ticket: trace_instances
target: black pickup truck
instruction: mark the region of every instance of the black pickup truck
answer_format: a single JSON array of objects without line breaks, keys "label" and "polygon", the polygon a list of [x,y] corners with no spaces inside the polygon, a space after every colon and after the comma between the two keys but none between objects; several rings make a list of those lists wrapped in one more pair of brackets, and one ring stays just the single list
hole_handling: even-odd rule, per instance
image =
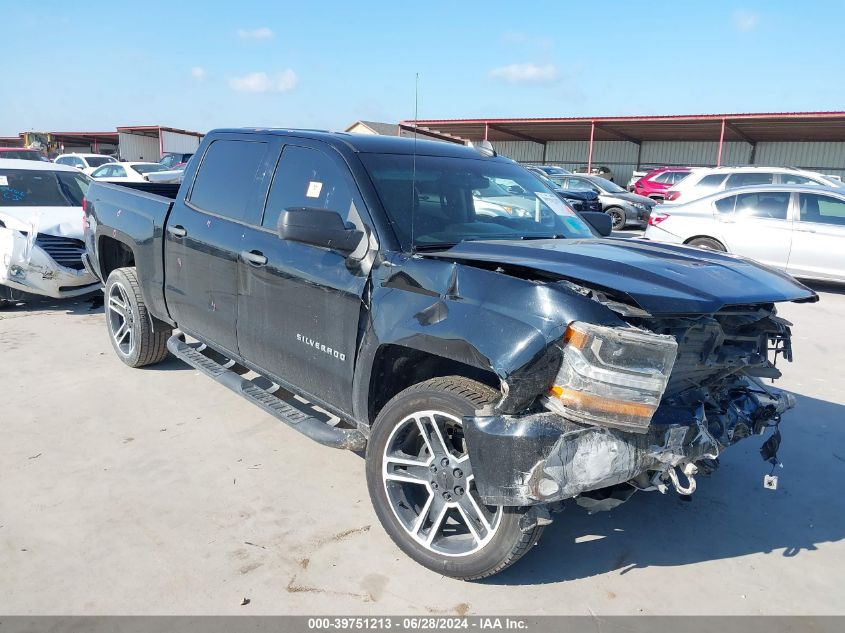
[{"label": "black pickup truck", "polygon": [[[776,301],[817,301],[816,294],[786,275],[742,258],[690,248],[598,236],[607,232],[606,215],[579,217],[530,172],[492,151],[440,142],[295,130],[230,129],[207,134],[179,186],[143,184],[134,189],[93,181],[86,197],[86,266],[105,283],[106,320],[114,349],[122,361],[133,367],[157,363],[170,352],[320,444],[366,452],[367,485],[378,518],[399,547],[418,562],[445,575],[471,580],[495,574],[523,556],[565,499],[597,511],[612,508],[642,490],[693,494],[697,471],[712,472],[723,449],[745,437],[772,429],[763,456],[776,461],[780,416],[795,400],[763,383],[780,375],[773,362],[780,355],[791,361],[790,324],[776,315]],[[515,182],[534,199],[532,213],[518,217],[475,215],[474,193],[496,178]]]}]

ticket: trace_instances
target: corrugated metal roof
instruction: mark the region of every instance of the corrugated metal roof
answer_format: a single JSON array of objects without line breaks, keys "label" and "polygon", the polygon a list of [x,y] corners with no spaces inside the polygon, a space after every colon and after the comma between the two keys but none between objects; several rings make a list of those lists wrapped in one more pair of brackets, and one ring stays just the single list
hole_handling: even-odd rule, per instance
[{"label": "corrugated metal roof", "polygon": [[725,125],[724,140],[729,141],[845,141],[845,111],[824,112],[752,113],[646,116],[546,118],[421,120],[403,123],[475,140],[486,138],[492,141],[524,140],[542,143],[555,140],[587,140],[594,125],[594,140],[659,141],[711,141],[719,139],[723,121]]}]

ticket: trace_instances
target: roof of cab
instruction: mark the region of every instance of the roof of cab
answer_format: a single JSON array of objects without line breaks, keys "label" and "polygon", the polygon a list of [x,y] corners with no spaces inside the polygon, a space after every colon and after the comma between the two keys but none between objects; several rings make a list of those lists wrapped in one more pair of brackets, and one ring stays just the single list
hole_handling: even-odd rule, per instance
[{"label": "roof of cab", "polygon": [[229,133],[237,134],[252,133],[312,139],[322,141],[335,147],[343,146],[359,153],[375,153],[394,154],[473,158],[488,158],[476,148],[455,143],[417,139],[404,137],[361,134],[354,134],[343,132],[332,132],[320,130],[269,128],[237,128],[233,129],[218,129],[210,131],[207,136]]}]

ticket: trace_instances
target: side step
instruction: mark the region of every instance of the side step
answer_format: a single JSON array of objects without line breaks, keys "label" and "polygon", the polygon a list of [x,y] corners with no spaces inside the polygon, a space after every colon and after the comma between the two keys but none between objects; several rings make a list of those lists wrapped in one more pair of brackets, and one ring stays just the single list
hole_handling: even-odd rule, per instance
[{"label": "side step", "polygon": [[230,361],[225,367],[200,351],[198,347],[187,343],[180,334],[171,336],[167,343],[168,350],[181,360],[212,378],[259,407],[266,412],[317,442],[330,447],[355,451],[363,450],[366,445],[366,440],[363,434],[356,429],[349,429],[334,427],[315,417],[301,411],[287,402],[273,395],[250,380],[242,377],[235,369],[244,369]]}]

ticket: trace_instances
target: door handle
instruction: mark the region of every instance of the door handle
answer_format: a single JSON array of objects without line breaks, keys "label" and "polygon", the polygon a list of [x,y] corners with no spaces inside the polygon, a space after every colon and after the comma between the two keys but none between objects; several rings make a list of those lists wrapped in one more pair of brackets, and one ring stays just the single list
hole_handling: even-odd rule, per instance
[{"label": "door handle", "polygon": [[183,226],[179,225],[174,225],[176,226],[168,227],[168,231],[175,237],[183,237],[187,236],[187,230]]},{"label": "door handle", "polygon": [[253,250],[255,251],[242,251],[241,256],[246,262],[252,266],[263,266],[267,264],[267,257],[265,256],[259,251]]},{"label": "door handle", "polygon": [[803,228],[795,228],[794,230],[801,232],[813,233],[817,233],[815,229]]}]

